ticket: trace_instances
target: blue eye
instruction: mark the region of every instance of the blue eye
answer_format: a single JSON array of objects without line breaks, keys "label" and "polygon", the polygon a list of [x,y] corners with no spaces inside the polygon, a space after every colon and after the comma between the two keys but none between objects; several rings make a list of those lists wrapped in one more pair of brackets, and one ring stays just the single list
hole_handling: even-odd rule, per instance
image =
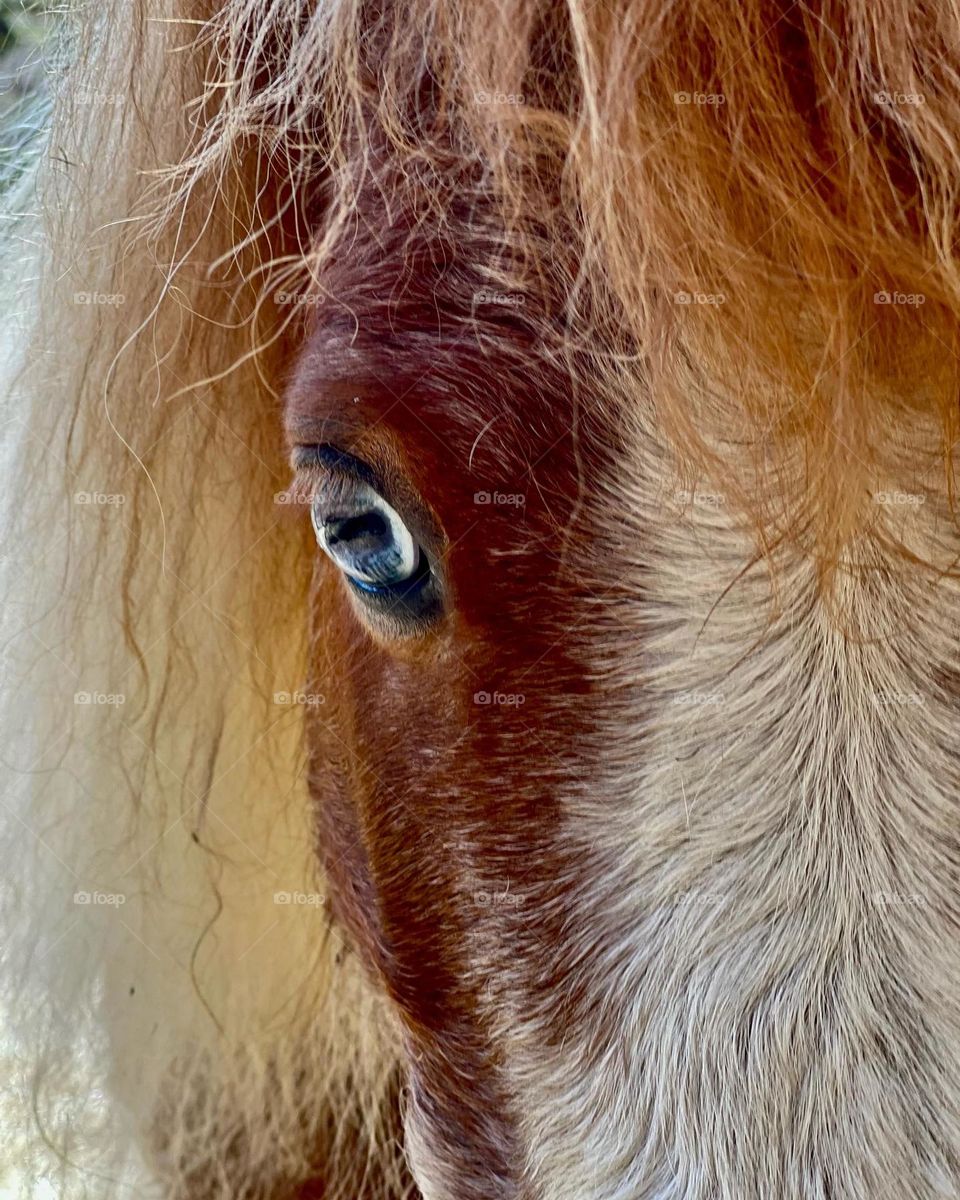
[{"label": "blue eye", "polygon": [[357,589],[377,595],[406,591],[423,578],[427,567],[425,557],[396,511],[368,484],[356,482],[345,495],[343,491],[334,499],[320,494],[315,498],[311,510],[312,521],[319,545]]},{"label": "blue eye", "polygon": [[[436,628],[446,612],[448,591],[442,566],[443,534],[407,481],[398,476],[391,487],[369,463],[328,443],[298,446],[293,456],[297,470],[307,472],[311,490],[310,517],[319,546],[340,571],[354,599],[354,610],[376,635],[388,639],[427,635]],[[415,519],[416,534],[383,495],[401,496]]]}]

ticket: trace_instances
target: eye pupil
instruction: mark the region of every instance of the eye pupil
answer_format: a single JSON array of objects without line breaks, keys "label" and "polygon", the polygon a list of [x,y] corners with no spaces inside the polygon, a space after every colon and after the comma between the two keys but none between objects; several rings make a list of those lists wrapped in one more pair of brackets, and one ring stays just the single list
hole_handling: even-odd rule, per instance
[{"label": "eye pupil", "polygon": [[365,538],[378,539],[387,534],[389,527],[382,515],[372,510],[364,513],[343,519],[329,519],[324,522],[327,546],[332,549],[340,543],[355,541]]}]

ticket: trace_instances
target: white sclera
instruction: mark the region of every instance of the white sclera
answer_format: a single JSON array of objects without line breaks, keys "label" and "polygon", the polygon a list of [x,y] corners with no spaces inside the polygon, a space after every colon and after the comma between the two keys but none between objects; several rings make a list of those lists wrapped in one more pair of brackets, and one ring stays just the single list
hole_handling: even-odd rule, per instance
[{"label": "white sclera", "polygon": [[[366,484],[357,484],[346,502],[341,496],[335,503],[325,503],[322,493],[315,498],[311,508],[311,519],[319,545],[340,570],[359,583],[378,586],[402,583],[413,575],[419,564],[419,549],[410,532],[394,509],[375,491]],[[343,541],[329,544],[327,524],[361,516],[373,512],[382,519],[389,532],[365,546],[361,538],[354,547]]]}]

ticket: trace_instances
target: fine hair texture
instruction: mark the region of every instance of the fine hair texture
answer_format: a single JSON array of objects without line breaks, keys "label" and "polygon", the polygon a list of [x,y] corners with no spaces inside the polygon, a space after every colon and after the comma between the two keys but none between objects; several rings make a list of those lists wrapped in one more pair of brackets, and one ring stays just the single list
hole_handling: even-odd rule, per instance
[{"label": "fine hair texture", "polygon": [[[16,316],[4,336],[4,593],[2,979],[9,1062],[0,1124],[25,1131],[4,1153],[65,1195],[291,1197],[306,1179],[324,1177],[326,1198],[399,1196],[410,1186],[398,1151],[399,1041],[390,1016],[337,931],[326,923],[303,771],[299,706],[275,700],[296,693],[307,673],[311,534],[278,500],[288,483],[279,400],[310,309],[282,298],[310,295],[329,256],[368,229],[362,196],[437,230],[450,207],[480,195],[511,287],[544,276],[563,303],[549,318],[557,354],[576,372],[611,437],[641,396],[650,401],[683,481],[706,479],[738,507],[762,557],[788,539],[829,574],[876,511],[871,493],[888,480],[909,488],[921,463],[953,497],[951,449],[958,436],[960,106],[956,4],[878,0],[807,4],[414,0],[401,7],[348,0],[90,0],[72,13],[66,59],[29,176],[5,194],[5,302]],[[577,251],[554,263],[544,249],[561,242]],[[276,893],[314,898],[316,903],[277,904]]]}]

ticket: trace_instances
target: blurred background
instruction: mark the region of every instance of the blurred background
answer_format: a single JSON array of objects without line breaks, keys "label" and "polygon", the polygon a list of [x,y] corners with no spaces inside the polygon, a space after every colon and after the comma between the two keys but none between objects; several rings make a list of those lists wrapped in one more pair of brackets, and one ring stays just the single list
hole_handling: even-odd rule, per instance
[{"label": "blurred background", "polygon": [[[62,39],[57,36],[65,27],[70,0],[0,0],[0,193],[18,179],[29,162],[28,148],[42,126],[50,94],[50,85],[61,59]],[[0,1113],[0,1200],[57,1200],[54,1181],[45,1177],[43,1165],[27,1162],[17,1146],[17,1123],[23,1119],[23,1113]],[[16,1073],[17,1050],[0,1029],[0,1059],[4,1070]],[[29,1111],[29,1096],[24,1094],[25,1111]],[[8,219],[8,211],[2,210],[3,217]]]},{"label": "blurred background", "polygon": [[18,176],[24,149],[38,127],[37,113],[43,111],[49,92],[48,79],[57,56],[54,49],[60,42],[55,33],[64,26],[69,0],[0,0],[0,179],[7,182]]}]

